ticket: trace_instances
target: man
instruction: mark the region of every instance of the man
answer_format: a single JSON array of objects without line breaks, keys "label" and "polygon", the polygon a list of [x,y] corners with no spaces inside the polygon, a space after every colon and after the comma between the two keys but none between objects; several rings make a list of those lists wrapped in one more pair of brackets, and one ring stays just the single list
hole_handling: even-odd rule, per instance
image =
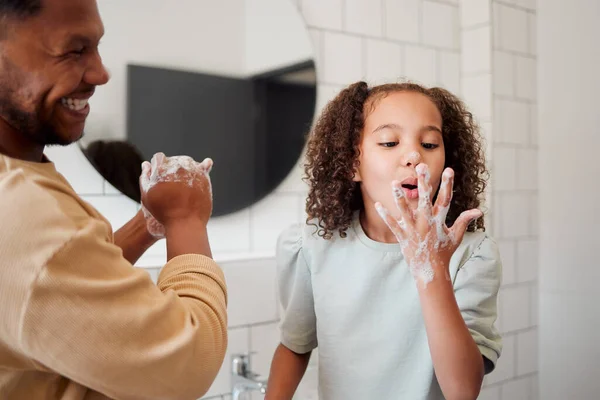
[{"label": "man", "polygon": [[148,274],[131,266],[155,240],[148,231],[141,212],[113,236],[109,223],[78,196],[44,155],[45,145],[68,145],[81,137],[89,110],[88,99],[93,95],[95,87],[107,83],[109,78],[98,53],[98,43],[103,34],[103,27],[95,0],[0,0],[0,227],[0,399],[197,399],[208,390],[223,361],[227,342],[226,291],[223,274],[211,258],[206,228],[212,209],[209,174],[195,173],[192,186],[176,182],[160,182],[141,195],[144,205],[165,229],[168,259],[155,286]]}]

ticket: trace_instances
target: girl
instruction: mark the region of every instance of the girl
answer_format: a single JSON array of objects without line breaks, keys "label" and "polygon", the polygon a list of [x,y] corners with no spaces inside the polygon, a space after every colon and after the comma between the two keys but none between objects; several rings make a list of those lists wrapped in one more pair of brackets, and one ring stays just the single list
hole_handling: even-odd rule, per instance
[{"label": "girl", "polygon": [[496,243],[485,233],[482,214],[478,209],[486,184],[487,174],[480,134],[471,115],[459,99],[444,89],[423,87],[412,83],[387,84],[371,88],[362,81],[345,88],[325,109],[308,141],[306,173],[310,188],[307,203],[307,225],[291,227],[280,236],[277,248],[278,280],[282,307],[281,342],[273,358],[267,394],[269,400],[291,399],[306,369],[311,352],[318,347],[319,398],[323,400],[477,399],[484,374],[493,371],[502,348],[501,339],[494,325],[497,315],[497,295],[501,280],[501,263]]}]

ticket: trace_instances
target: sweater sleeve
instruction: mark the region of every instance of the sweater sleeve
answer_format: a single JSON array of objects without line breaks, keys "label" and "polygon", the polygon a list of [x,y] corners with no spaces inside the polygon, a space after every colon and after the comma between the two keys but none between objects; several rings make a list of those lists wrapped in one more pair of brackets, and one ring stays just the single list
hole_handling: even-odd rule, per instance
[{"label": "sweater sleeve", "polygon": [[208,391],[222,364],[227,346],[227,293],[223,273],[212,259],[199,255],[185,255],[172,259],[162,270],[156,286],[145,271],[133,267],[122,255],[122,250],[107,240],[107,224],[91,217],[83,224],[74,224],[48,194],[22,182],[23,190],[9,192],[31,209],[30,218],[17,217],[8,225],[16,227],[11,235],[6,235],[6,245],[18,254],[4,262],[14,272],[6,276],[12,283],[6,297],[14,326],[6,335],[8,344],[31,359],[38,369],[58,374],[111,398],[123,399],[197,399]]}]

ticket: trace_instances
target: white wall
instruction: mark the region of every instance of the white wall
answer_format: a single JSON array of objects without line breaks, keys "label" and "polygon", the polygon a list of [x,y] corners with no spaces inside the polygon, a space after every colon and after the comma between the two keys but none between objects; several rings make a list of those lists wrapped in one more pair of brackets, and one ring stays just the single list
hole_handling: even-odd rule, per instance
[{"label": "white wall", "polygon": [[297,10],[292,8],[290,1],[272,0],[245,0],[245,73],[250,74],[256,74],[314,59],[314,51],[303,20],[299,15]]},{"label": "white wall", "polygon": [[499,316],[498,325],[503,337],[504,349],[496,370],[486,378],[480,399],[492,400],[537,399],[538,379],[537,274],[538,229],[537,225],[538,169],[537,131],[534,124],[536,112],[536,51],[534,31],[536,17],[535,0],[461,0],[462,47],[461,51],[463,96],[475,112],[476,117],[482,126],[487,140],[488,161],[491,172],[491,180],[485,205],[489,208],[486,224],[499,245],[503,263],[503,282],[499,296]]},{"label": "white wall", "polygon": [[597,41],[600,36],[600,27],[597,22],[600,15],[600,2],[593,0],[539,0],[538,35],[540,67],[539,71],[540,185],[540,382],[540,398],[545,400],[580,399],[597,399],[600,395],[600,378],[598,332],[600,325],[600,310],[598,306],[598,284],[600,277],[598,246],[600,219],[597,209],[600,202],[598,150],[600,146],[600,114],[598,110],[598,94],[600,90],[600,48]]}]

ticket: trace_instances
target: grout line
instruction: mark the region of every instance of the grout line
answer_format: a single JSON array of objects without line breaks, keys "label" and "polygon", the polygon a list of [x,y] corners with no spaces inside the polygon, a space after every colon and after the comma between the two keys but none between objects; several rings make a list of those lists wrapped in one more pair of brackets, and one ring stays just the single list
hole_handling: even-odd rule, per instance
[{"label": "grout line", "polygon": [[436,80],[436,85],[441,86],[443,86],[442,79],[442,70],[441,66],[442,62],[442,56],[440,51],[436,49],[435,54],[435,66],[436,72],[435,70]]},{"label": "grout line", "polygon": [[537,105],[537,102],[531,100],[520,98],[513,96],[509,96],[498,94],[493,94],[494,100],[509,101],[515,102],[516,103],[528,105]]},{"label": "grout line", "polygon": [[424,34],[423,35],[424,25],[423,1],[419,1],[418,6],[418,33],[417,37],[418,39],[418,43],[422,43]]},{"label": "grout line", "polygon": [[537,280],[530,280],[532,281],[518,282],[510,283],[501,285],[501,290],[510,289],[526,288],[530,288],[535,285],[534,284],[538,282]]},{"label": "grout line", "polygon": [[527,144],[520,144],[512,143],[500,142],[498,143],[494,143],[494,149],[504,149],[525,150],[539,150],[539,146],[535,145]]},{"label": "grout line", "polygon": [[[536,284],[531,286],[529,296],[529,309],[530,307],[529,314],[529,321],[531,325],[536,325],[540,322],[538,321],[534,321],[533,317],[534,311],[534,304],[537,304],[539,309],[539,300],[536,299],[535,303],[533,300],[535,295],[535,297],[539,296],[539,286],[537,281],[536,280]],[[538,314],[538,310],[536,308],[535,313]],[[539,340],[539,331],[538,333],[538,342]],[[538,318],[539,320],[539,315]]]},{"label": "grout line", "polygon": [[268,321],[263,321],[254,323],[238,325],[234,325],[228,326],[228,330],[233,330],[237,329],[250,328],[264,326],[270,325],[277,324],[281,321],[279,320],[270,320]]},{"label": "grout line", "polygon": [[482,70],[480,71],[471,72],[465,73],[461,73],[461,78],[475,78],[484,76],[491,75],[491,70]]},{"label": "grout line", "polygon": [[536,15],[536,11],[535,9],[531,9],[517,4],[515,4],[500,0],[493,0],[492,4],[493,3],[501,5],[505,7],[520,11],[524,11],[528,14]]},{"label": "grout line", "polygon": [[482,22],[475,24],[461,27],[461,33],[468,32],[482,28],[486,28],[487,27],[492,28],[491,21],[486,21],[488,22]]},{"label": "grout line", "polygon": [[441,4],[457,8],[457,10],[460,6],[460,5],[455,3],[455,2],[450,1],[438,0],[424,0],[422,1],[427,1],[431,3],[434,3]]},{"label": "grout line", "polygon": [[532,195],[539,194],[539,190],[537,189],[506,189],[504,190],[500,189],[496,189],[494,193],[494,194],[509,195]]},{"label": "grout line", "polygon": [[381,4],[381,36],[385,38],[386,36],[387,38],[387,17],[386,19],[387,12],[386,1],[384,0],[380,0]]},{"label": "grout line", "polygon": [[513,376],[518,376],[518,358],[519,352],[518,347],[519,349],[519,344],[518,335],[515,335],[513,360],[514,360],[513,365]]},{"label": "grout line", "polygon": [[504,384],[509,383],[523,379],[530,378],[537,376],[539,374],[536,370],[536,372],[532,372],[525,374],[505,379],[500,381],[485,385],[486,388],[492,388],[499,387],[501,388]]},{"label": "grout line", "polygon": [[493,46],[492,51],[495,51],[515,56],[519,56],[525,58],[527,58],[533,60],[537,60],[537,56],[532,54],[528,52],[524,52],[513,50],[507,49],[500,47]]},{"label": "grout line", "polygon": [[346,32],[346,0],[342,0],[341,5],[341,9],[342,27],[342,31]]},{"label": "grout line", "polygon": [[415,42],[413,41],[399,40],[385,37],[374,36],[365,34],[350,32],[343,31],[329,28],[325,28],[316,26],[308,25],[307,27],[310,29],[319,30],[325,33],[338,34],[358,38],[377,40],[395,44],[408,45],[412,45],[435,50],[439,50],[451,52],[458,54],[460,54],[460,49],[448,47],[438,46],[422,43],[419,41]]}]

